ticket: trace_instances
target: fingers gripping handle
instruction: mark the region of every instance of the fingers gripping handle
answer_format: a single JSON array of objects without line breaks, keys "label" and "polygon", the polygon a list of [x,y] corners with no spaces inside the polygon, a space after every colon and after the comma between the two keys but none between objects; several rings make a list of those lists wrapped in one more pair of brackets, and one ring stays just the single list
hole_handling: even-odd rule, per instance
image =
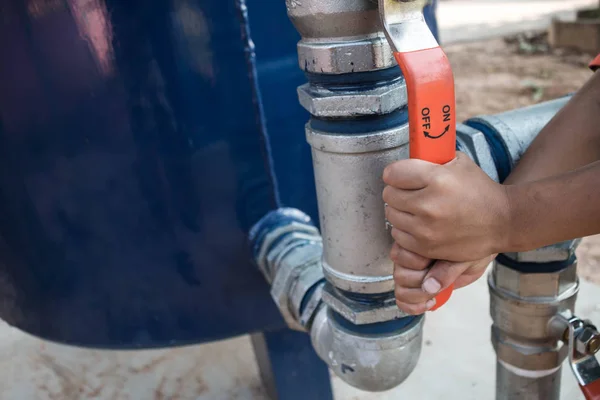
[{"label": "fingers gripping handle", "polygon": [[[448,58],[440,47],[408,52],[395,52],[395,57],[402,71],[406,81],[408,97],[409,127],[409,139],[410,157],[440,164],[444,164],[454,159],[456,155],[456,130],[454,78]],[[451,296],[453,289],[452,285],[436,295],[436,304],[431,310],[436,310],[447,302]]]}]

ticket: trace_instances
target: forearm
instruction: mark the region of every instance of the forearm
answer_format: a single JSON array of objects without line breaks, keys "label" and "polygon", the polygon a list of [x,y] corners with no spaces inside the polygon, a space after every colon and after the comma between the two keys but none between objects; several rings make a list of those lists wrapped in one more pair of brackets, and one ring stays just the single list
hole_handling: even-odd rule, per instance
[{"label": "forearm", "polygon": [[504,184],[516,184],[533,181],[568,172],[594,162],[600,159],[600,72],[594,74],[586,83],[540,133],[523,156],[514,170],[506,180]]},{"label": "forearm", "polygon": [[560,175],[521,185],[506,186],[506,190],[509,206],[508,216],[509,222],[503,236],[503,247],[497,252],[509,252],[526,251],[559,242],[595,234],[600,232],[600,160],[577,170]]}]

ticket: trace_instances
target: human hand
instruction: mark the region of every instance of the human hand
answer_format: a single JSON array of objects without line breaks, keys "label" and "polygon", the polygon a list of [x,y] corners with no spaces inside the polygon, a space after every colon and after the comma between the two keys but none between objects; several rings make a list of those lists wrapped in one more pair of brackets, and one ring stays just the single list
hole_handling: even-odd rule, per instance
[{"label": "human hand", "polygon": [[505,187],[493,181],[466,155],[459,152],[456,159],[444,165],[439,165],[416,159],[401,160],[387,167],[384,172],[383,179],[386,184],[382,197],[386,203],[386,218],[392,226],[392,235],[396,243],[402,248],[430,259],[456,261],[475,261],[501,251],[508,239],[507,234],[510,221],[509,199]]},{"label": "human hand", "polygon": [[[464,262],[434,261],[402,248],[398,244],[394,244],[389,255],[394,262],[394,275],[396,303],[401,310],[412,315],[420,315],[435,306],[435,298],[438,293],[453,284],[455,289],[466,286],[474,282],[483,275],[488,265],[492,262],[496,255],[489,255],[479,260]],[[434,262],[433,267],[427,268]]]}]

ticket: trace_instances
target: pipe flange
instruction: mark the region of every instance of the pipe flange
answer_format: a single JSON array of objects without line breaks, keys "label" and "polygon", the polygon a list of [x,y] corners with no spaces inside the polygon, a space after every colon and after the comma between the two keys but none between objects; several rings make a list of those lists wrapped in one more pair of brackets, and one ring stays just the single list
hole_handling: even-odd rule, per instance
[{"label": "pipe flange", "polygon": [[393,84],[379,87],[370,90],[358,91],[332,91],[325,88],[307,84],[300,86],[298,89],[299,100],[302,106],[311,114],[316,117],[325,118],[346,118],[363,116],[388,114],[407,105],[406,85],[404,80],[401,79]]},{"label": "pipe flange", "polygon": [[323,300],[326,304],[353,324],[358,325],[370,324],[392,320],[409,316],[397,307],[393,294],[385,300],[375,302],[367,303],[355,301],[345,296],[328,283],[325,286],[323,292]]}]

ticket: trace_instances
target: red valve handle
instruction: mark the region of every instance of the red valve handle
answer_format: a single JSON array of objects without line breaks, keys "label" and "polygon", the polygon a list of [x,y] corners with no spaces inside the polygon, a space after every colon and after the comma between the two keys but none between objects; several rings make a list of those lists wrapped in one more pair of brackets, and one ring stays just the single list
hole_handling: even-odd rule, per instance
[{"label": "red valve handle", "polygon": [[[440,47],[408,52],[394,52],[395,57],[402,71],[406,81],[408,97],[410,157],[440,164],[444,164],[456,158],[456,130],[454,78],[448,58]],[[431,310],[436,310],[445,304],[451,296],[453,289],[453,284],[439,293],[436,297],[436,304]]]},{"label": "red valve handle", "polygon": [[598,379],[584,386],[580,386],[581,389],[584,395],[586,400],[600,400],[600,379]]}]

